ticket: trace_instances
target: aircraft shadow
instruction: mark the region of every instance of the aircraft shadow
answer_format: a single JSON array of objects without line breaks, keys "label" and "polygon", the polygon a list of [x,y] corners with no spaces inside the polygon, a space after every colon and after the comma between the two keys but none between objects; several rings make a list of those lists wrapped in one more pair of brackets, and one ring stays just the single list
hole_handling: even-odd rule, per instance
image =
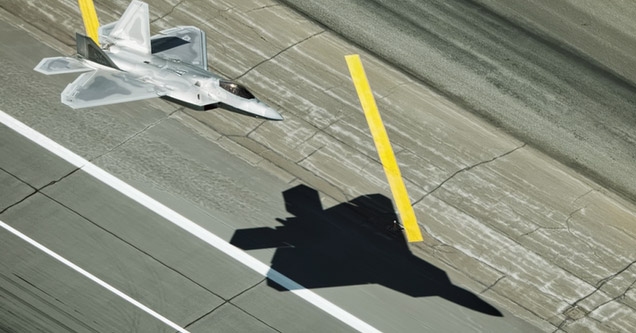
[{"label": "aircraft shadow", "polygon": [[[498,310],[469,291],[452,284],[444,271],[413,255],[409,250],[402,231],[393,229],[393,222],[396,218],[391,200],[380,194],[362,196],[323,211],[317,191],[303,184],[283,192],[287,212],[295,216],[287,219],[276,219],[283,225],[275,228],[258,228],[237,230],[231,240],[232,244],[245,250],[267,248],[276,248],[271,267],[309,289],[327,287],[376,283],[413,297],[438,296],[462,306],[492,316],[503,316]],[[285,290],[273,281],[268,280],[269,285],[280,290]]]}]

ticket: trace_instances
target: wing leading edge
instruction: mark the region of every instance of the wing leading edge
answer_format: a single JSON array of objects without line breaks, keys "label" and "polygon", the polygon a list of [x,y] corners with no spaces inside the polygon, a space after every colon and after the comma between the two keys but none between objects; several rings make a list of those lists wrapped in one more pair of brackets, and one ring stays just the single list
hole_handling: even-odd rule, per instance
[{"label": "wing leading edge", "polygon": [[72,73],[84,72],[94,70],[94,68],[88,66],[83,62],[76,58],[66,57],[51,57],[42,59],[34,69],[36,71],[48,75]]}]

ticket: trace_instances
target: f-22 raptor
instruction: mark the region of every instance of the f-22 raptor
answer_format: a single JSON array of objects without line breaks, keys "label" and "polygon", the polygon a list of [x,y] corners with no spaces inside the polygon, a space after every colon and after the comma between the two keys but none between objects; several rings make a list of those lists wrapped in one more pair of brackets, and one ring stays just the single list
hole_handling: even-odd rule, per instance
[{"label": "f-22 raptor", "polygon": [[220,107],[228,110],[273,120],[283,120],[279,113],[257,99],[245,87],[207,71],[206,34],[194,26],[181,26],[162,31],[158,35],[150,36],[148,4],[133,0],[118,21],[98,27],[97,20],[93,6],[92,11],[96,33],[92,34],[87,24],[87,33],[98,40],[76,33],[78,56],[45,58],[33,69],[46,75],[68,73],[85,72],[65,88],[61,94],[61,102],[73,108],[84,108],[160,97],[195,110],[208,110]]}]

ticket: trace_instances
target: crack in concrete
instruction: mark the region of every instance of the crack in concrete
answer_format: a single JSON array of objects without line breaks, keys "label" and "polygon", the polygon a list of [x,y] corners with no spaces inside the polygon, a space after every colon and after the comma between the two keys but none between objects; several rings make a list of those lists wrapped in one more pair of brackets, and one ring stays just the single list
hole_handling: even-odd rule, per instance
[{"label": "crack in concrete", "polygon": [[587,206],[584,206],[573,211],[569,214],[565,222],[565,227],[570,235],[579,240],[588,247],[593,255],[601,262],[604,260],[597,254],[596,249],[585,240],[578,236],[573,233],[571,229],[571,224],[570,222],[573,217],[575,214],[580,212],[587,208]]},{"label": "crack in concrete", "polygon": [[168,16],[172,14],[176,8],[186,1],[185,0],[181,0],[176,4],[166,13],[150,21],[150,24],[152,24],[159,20],[163,19]]},{"label": "crack in concrete", "polygon": [[504,275],[500,277],[490,285],[478,294],[480,294],[480,295],[490,290],[491,289],[499,282],[503,279],[507,277],[508,276]]},{"label": "crack in concrete", "polygon": [[563,328],[570,320],[570,318],[566,316],[566,317],[556,328],[552,333],[557,333],[559,331],[564,331]]},{"label": "crack in concrete", "polygon": [[268,324],[261,319],[253,315],[236,304],[232,302],[233,300],[247,292],[255,288],[259,285],[268,280],[269,279],[265,278],[260,281],[254,285],[248,288],[229,299],[225,302],[230,304],[238,309],[256,320],[266,326],[277,332],[281,332],[281,331]]},{"label": "crack in concrete", "polygon": [[267,5],[256,8],[251,9],[243,13],[245,14],[249,14],[249,13],[257,11],[274,7],[278,7],[282,5],[279,4],[269,4],[271,5]]},{"label": "crack in concrete", "polygon": [[636,284],[636,280],[622,292],[613,298],[602,303],[592,309],[586,313],[585,317],[587,317],[591,319],[595,319],[594,318],[589,316],[598,309],[612,302],[619,302],[624,305],[630,308],[634,309],[629,305],[619,301],[619,299],[621,299],[625,297],[627,292],[631,290],[634,285]]},{"label": "crack in concrete", "polygon": [[20,179],[20,178],[15,177],[26,184],[34,190],[32,192],[16,202],[8,206],[0,212],[0,216],[5,213],[12,208],[18,205],[38,193],[45,194],[41,192],[41,191],[48,187],[53,185],[63,180],[76,172],[82,168],[75,168],[70,172],[64,175],[58,179],[52,181],[44,185],[39,188],[36,188]]},{"label": "crack in concrete", "polygon": [[565,222],[565,226],[567,229],[568,233],[576,237],[572,232],[571,229],[570,225],[570,221],[576,213],[583,211],[588,206],[583,206],[585,207],[581,207],[571,212],[568,216]]},{"label": "crack in concrete", "polygon": [[323,148],[325,147],[323,146],[321,146],[313,151],[309,154],[304,157],[300,160],[295,163],[298,165],[302,164],[302,162],[308,159]]},{"label": "crack in concrete", "polygon": [[256,126],[245,135],[246,138],[249,138],[250,135],[257,130],[263,125],[267,122],[269,121],[267,120],[263,120]]},{"label": "crack in concrete", "polygon": [[[586,310],[582,307],[578,306],[578,304],[590,297],[599,291],[605,293],[601,289],[602,287],[614,278],[629,269],[632,265],[636,264],[636,260],[627,265],[622,269],[615,273],[607,277],[600,280],[594,290],[588,294],[572,303],[568,309],[571,309],[577,307],[586,312],[583,318],[588,317],[586,318],[594,319],[593,317],[589,317],[589,315],[601,307],[609,303],[617,300],[625,295],[636,283],[636,280],[621,293],[617,296],[596,306],[590,310]],[[562,321],[558,328],[559,330],[567,321],[576,321],[572,320],[568,317]]]},{"label": "crack in concrete", "polygon": [[616,273],[609,276],[603,279],[600,280],[599,279],[597,291],[598,290],[604,285],[611,280],[620,274],[624,272],[629,269],[632,265],[636,264],[636,260],[634,260]]},{"label": "crack in concrete", "polygon": [[585,206],[577,209],[570,213],[566,219],[563,226],[559,227],[554,227],[538,226],[534,229],[518,236],[518,238],[522,238],[527,236],[539,230],[566,230],[573,236],[577,238],[579,237],[575,235],[571,232],[570,225],[570,220],[572,219],[573,215],[581,211],[587,207],[588,206]]},{"label": "crack in concrete", "polygon": [[220,16],[227,20],[231,20],[237,24],[239,24],[247,28],[253,32],[261,39],[266,42],[268,42],[268,40],[259,32],[255,26],[246,23],[242,20],[237,18],[236,15],[230,16],[224,14],[234,9],[236,7],[232,7],[225,10],[219,10],[217,11]]},{"label": "crack in concrete", "polygon": [[299,41],[294,43],[278,52],[272,56],[259,62],[255,65],[251,67],[242,74],[234,78],[234,80],[238,80],[259,66],[264,63],[272,60],[281,54],[288,50],[293,48],[298,45],[303,43],[308,40],[321,34],[325,32],[325,30],[322,30],[309,36]]},{"label": "crack in concrete", "polygon": [[114,237],[116,239],[136,250],[163,266],[174,272],[180,276],[191,282],[204,290],[219,298],[224,299],[220,295],[209,289],[203,285],[197,282],[188,276],[182,273],[177,269],[165,263],[154,256],[114,233],[72,208],[43,192],[42,195],[68,210],[73,213],[92,224],[99,229]]},{"label": "crack in concrete", "polygon": [[321,130],[319,129],[315,131],[309,136],[309,137],[301,141],[300,141],[293,146],[292,149],[297,149],[297,148],[313,139],[318,133],[325,133]]},{"label": "crack in concrete", "polygon": [[446,183],[452,179],[457,175],[461,173],[465,172],[482,165],[487,164],[511,154],[520,149],[524,148],[528,144],[524,143],[522,145],[515,148],[507,152],[488,160],[479,162],[473,165],[468,166],[461,169],[455,172],[427,193],[421,198],[415,201],[412,205],[414,206],[423,200],[428,196],[432,194]]},{"label": "crack in concrete", "polygon": [[585,240],[573,233],[570,222],[576,213],[580,212],[588,206],[584,206],[573,211],[569,214],[564,223],[564,226],[560,227],[550,227],[538,226],[534,229],[528,232],[521,234],[516,238],[521,238],[526,237],[540,230],[564,230],[568,232],[571,236],[581,241],[584,245],[588,247],[591,252],[598,260],[602,262],[603,260],[596,252],[594,247],[592,246]]},{"label": "crack in concrete", "polygon": [[183,327],[186,329],[200,320],[211,314],[224,305],[228,304],[236,308],[259,322],[264,325],[277,332],[281,332],[281,331],[273,327],[257,317],[248,312],[232,302],[233,300],[247,292],[255,288],[267,280],[267,278],[263,278],[253,285],[252,285],[245,289],[228,299],[221,298],[225,301],[219,305],[215,307],[210,311],[197,318]]},{"label": "crack in concrete", "polygon": [[4,172],[6,173],[20,182],[26,185],[35,190],[35,187],[34,187],[24,180],[22,179],[18,176],[1,167],[0,166],[0,171]]},{"label": "crack in concrete", "polygon": [[522,234],[517,238],[522,238],[528,236],[533,233],[541,229],[543,229],[543,227],[539,226],[536,227],[536,228],[528,232]]},{"label": "crack in concrete", "polygon": [[183,110],[183,107],[179,107],[167,115],[158,119],[154,122],[148,125],[142,129],[131,135],[118,144],[109,149],[105,152],[101,154],[90,159],[89,162],[93,163],[92,162],[111,153],[122,146],[127,143],[149,130],[158,125],[165,120],[168,119],[176,113]]},{"label": "crack in concrete", "polygon": [[572,204],[577,202],[577,201],[590,194],[593,192],[595,192],[599,190],[593,188],[583,194],[579,196],[574,200],[573,199]]},{"label": "crack in concrete", "polygon": [[413,84],[413,82],[404,82],[399,84],[398,84],[391,88],[386,94],[382,96],[377,98],[377,101],[378,103],[392,95],[392,94],[396,92],[397,89],[403,86]]},{"label": "crack in concrete", "polygon": [[[259,151],[255,151],[250,147],[246,146],[235,140],[231,140],[238,145],[252,152],[263,159],[272,163],[285,171],[298,178],[300,178],[291,171],[277,164],[271,159],[264,155],[265,153],[269,152],[279,157],[300,168],[329,185],[335,190],[341,194],[343,198],[347,201],[352,199],[341,189],[328,180],[321,177],[314,172],[302,166],[273,150],[263,144],[245,136],[246,135],[230,135],[219,132],[215,129],[205,122],[186,113],[183,114],[186,115],[196,121],[209,128],[222,136],[230,139],[235,138],[245,138],[258,145],[265,148]],[[327,196],[337,201],[337,199],[330,195],[323,193]]]},{"label": "crack in concrete", "polygon": [[[502,236],[507,238],[512,242],[522,247],[527,251],[545,260],[564,272],[590,286],[591,284],[582,279],[576,274],[568,269],[549,259],[544,257],[535,251],[526,247],[516,239],[510,237],[502,230],[492,225],[486,225],[501,234]],[[476,256],[473,256],[460,250],[457,250],[460,252],[476,261],[481,263],[503,275],[507,274],[501,271],[487,262],[483,261],[480,254]],[[443,202],[475,220],[478,221],[480,220],[461,208],[455,206],[451,203],[449,203],[442,199],[439,199]],[[508,300],[514,303],[537,316],[539,318],[545,319],[533,311],[525,307],[513,300],[508,298]],[[636,260],[617,273],[603,280],[610,278],[619,274],[628,269],[631,265],[636,264]],[[577,301],[574,305],[593,294],[596,290],[600,289],[601,285],[588,295]],[[438,258],[452,267],[461,271],[456,267],[439,257]],[[442,242],[429,232],[427,232],[432,238],[440,242]],[[506,295],[499,295],[502,296]]]}]

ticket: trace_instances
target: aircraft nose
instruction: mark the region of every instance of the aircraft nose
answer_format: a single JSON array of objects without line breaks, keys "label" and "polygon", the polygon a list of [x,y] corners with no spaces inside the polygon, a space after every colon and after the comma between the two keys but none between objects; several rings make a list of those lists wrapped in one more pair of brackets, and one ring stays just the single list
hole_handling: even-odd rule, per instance
[{"label": "aircraft nose", "polygon": [[267,107],[264,116],[265,117],[271,120],[275,120],[279,121],[284,119],[283,118],[278,112],[273,109],[269,107]]},{"label": "aircraft nose", "polygon": [[263,103],[259,101],[258,106],[260,110],[259,114],[263,117],[272,120],[283,120],[283,118],[277,111]]}]

